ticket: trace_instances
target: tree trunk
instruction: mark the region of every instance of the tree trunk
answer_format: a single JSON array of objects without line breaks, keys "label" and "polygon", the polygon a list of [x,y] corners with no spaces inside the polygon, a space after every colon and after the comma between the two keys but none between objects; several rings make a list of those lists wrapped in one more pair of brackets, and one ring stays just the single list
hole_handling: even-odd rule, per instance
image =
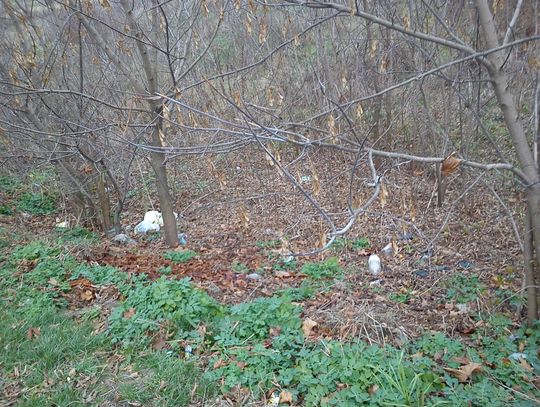
[{"label": "tree trunk", "polygon": [[[530,149],[526,135],[511,92],[507,77],[503,69],[504,62],[502,51],[489,54],[483,62],[487,69],[494,88],[498,103],[503,114],[506,126],[512,139],[521,170],[526,177],[523,181],[525,185],[525,197],[527,204],[527,214],[530,220],[534,246],[534,257],[537,265],[540,252],[540,179],[534,159],[533,151]],[[495,24],[487,0],[477,0],[476,5],[478,10],[480,23],[488,49],[493,49],[499,46]],[[533,304],[533,300],[529,296],[533,296],[536,302],[536,286],[527,291],[528,300]],[[536,310],[528,309],[529,320],[537,318]]]},{"label": "tree trunk", "polygon": [[[171,247],[175,247],[179,245],[177,230],[176,219],[174,215],[174,204],[170,191],[167,178],[167,172],[165,164],[165,153],[158,151],[152,151],[150,155],[150,162],[156,176],[156,187],[160,204],[164,225],[166,243]],[[149,47],[141,41],[137,41],[137,47],[142,60],[142,66],[145,73],[148,93],[153,96],[157,93],[158,89],[157,54],[157,50]],[[148,101],[153,117],[150,119],[155,120],[155,124],[152,134],[152,146],[160,149],[164,146],[163,139],[165,135],[162,116],[162,109],[161,100],[151,100]],[[144,37],[134,18],[130,2],[126,0],[121,0],[131,30],[136,33],[136,38],[142,38]],[[158,1],[152,0],[155,8],[152,18],[152,26],[154,33],[160,32],[158,9]]]},{"label": "tree trunk", "polygon": [[524,260],[525,280],[525,284],[527,296],[527,323],[532,326],[538,317],[538,308],[536,291],[535,272],[538,266],[534,260],[533,238],[532,233],[532,224],[530,214],[527,212],[524,235]]},{"label": "tree trunk", "polygon": [[[156,186],[160,203],[160,208],[162,213],[164,225],[166,243],[171,247],[176,247],[179,243],[177,229],[176,219],[174,215],[174,203],[170,191],[165,163],[166,155],[162,152],[152,151],[150,155],[150,162],[156,176]],[[152,136],[152,145],[156,147],[163,147],[163,120],[161,116],[161,104],[156,109],[156,122]]]}]

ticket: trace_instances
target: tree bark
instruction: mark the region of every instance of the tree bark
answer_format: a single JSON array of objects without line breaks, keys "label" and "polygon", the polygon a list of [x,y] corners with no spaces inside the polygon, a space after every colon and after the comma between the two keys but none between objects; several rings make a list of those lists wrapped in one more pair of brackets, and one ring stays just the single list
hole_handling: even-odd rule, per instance
[{"label": "tree bark", "polygon": [[538,308],[536,290],[535,271],[538,265],[536,263],[534,259],[533,239],[532,232],[532,225],[530,216],[527,216],[525,223],[524,240],[524,257],[525,283],[527,298],[527,323],[532,326],[538,317]]},{"label": "tree bark", "polygon": [[[540,253],[540,179],[532,150],[530,149],[523,125],[516,107],[513,95],[510,90],[507,76],[503,69],[504,62],[502,51],[488,54],[484,63],[488,71],[497,99],[514,146],[520,167],[525,177],[525,196],[527,207],[527,215],[530,220],[534,246],[534,253],[537,264]],[[499,46],[495,24],[487,0],[476,0],[476,6],[479,14],[480,24],[488,48],[493,49]],[[531,290],[527,290],[528,297],[532,295],[536,298],[536,288],[532,286]],[[538,315],[531,315],[530,317],[536,319]]]},{"label": "tree bark", "polygon": [[[164,143],[165,129],[163,125],[162,110],[162,105],[160,100],[150,99],[148,102],[153,116],[152,118],[155,123],[152,133],[152,146],[158,148],[150,153],[150,162],[156,176],[156,187],[160,204],[164,225],[166,243],[171,247],[175,247],[179,245],[177,230],[176,219],[174,215],[174,205],[169,186],[167,172],[165,162],[165,153],[158,151],[164,147]],[[157,64],[157,58],[156,53],[151,51],[143,42],[137,41],[137,47],[142,60],[142,64],[145,74],[149,94],[153,96],[157,93],[158,89]],[[142,38],[142,33],[133,16],[133,12],[131,6],[127,0],[121,0],[131,30],[135,32],[137,38]],[[158,2],[153,0],[155,8],[152,18],[152,31],[155,33],[159,32]],[[153,58],[149,57],[151,53]]]}]

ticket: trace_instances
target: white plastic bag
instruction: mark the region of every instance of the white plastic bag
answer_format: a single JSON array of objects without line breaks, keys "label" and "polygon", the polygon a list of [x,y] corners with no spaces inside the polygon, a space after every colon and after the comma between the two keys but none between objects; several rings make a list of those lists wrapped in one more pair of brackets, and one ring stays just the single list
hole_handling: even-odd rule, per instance
[{"label": "white plastic bag", "polygon": [[149,232],[158,232],[160,229],[160,225],[146,220],[144,220],[135,226],[134,232],[137,234],[145,234]]},{"label": "white plastic bag", "polygon": [[[164,225],[162,213],[158,211],[153,210],[145,213],[144,217],[144,221],[147,221],[151,223],[159,225],[161,228]],[[178,218],[178,214],[175,212],[173,212],[176,219]]]}]

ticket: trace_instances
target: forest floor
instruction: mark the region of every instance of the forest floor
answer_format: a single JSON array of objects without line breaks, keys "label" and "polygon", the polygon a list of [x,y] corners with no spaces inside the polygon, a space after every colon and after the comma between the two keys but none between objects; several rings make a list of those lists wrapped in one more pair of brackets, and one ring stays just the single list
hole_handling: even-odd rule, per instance
[{"label": "forest floor", "polygon": [[[449,179],[446,200],[442,208],[435,206],[434,179],[425,168],[378,168],[381,173],[387,171],[384,194],[357,221],[353,229],[322,254],[287,261],[288,254],[318,248],[328,228],[304,198],[265,158],[251,155],[240,162],[223,158],[212,163],[202,160],[185,161],[172,172],[181,232],[187,234],[187,244],[173,250],[165,247],[160,233],[141,237],[130,232],[150,207],[148,174],[132,192],[123,224],[135,243],[122,245],[79,226],[56,228],[58,222],[68,219],[57,200],[52,210],[45,210],[44,194],[23,186],[23,182],[2,176],[0,228],[0,301],[4,317],[0,323],[0,392],[1,405],[201,405],[208,406],[265,405],[442,405],[459,406],[534,405],[540,401],[540,328],[523,326],[522,262],[514,224],[521,225],[521,195],[502,182],[494,191],[480,174],[460,173]],[[368,169],[359,168],[360,181],[350,186],[347,173],[339,169],[346,158],[332,156],[289,168],[304,189],[312,193],[339,226],[345,224],[348,190],[354,188],[353,200],[365,201],[371,192]],[[383,258],[383,271],[375,277],[368,272],[367,259],[372,252]],[[390,243],[393,253],[383,256],[381,249]]]}]

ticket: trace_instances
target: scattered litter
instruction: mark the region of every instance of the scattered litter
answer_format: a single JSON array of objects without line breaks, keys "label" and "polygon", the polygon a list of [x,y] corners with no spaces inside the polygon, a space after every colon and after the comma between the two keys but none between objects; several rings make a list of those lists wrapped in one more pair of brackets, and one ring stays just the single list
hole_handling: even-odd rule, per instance
[{"label": "scattered litter", "polygon": [[402,240],[412,240],[414,236],[412,232],[404,232],[399,235],[399,239]]},{"label": "scattered litter", "polygon": [[457,266],[465,270],[468,270],[473,268],[474,266],[472,262],[467,260],[460,260],[459,262],[458,260]]},{"label": "scattered litter", "polygon": [[436,271],[450,271],[450,267],[445,265],[441,266],[433,266],[432,269]]},{"label": "scattered litter", "polygon": [[129,245],[138,243],[133,239],[128,236],[129,235],[123,234],[118,234],[112,239],[115,243],[123,244],[127,244]]},{"label": "scattered litter", "polygon": [[191,345],[186,345],[184,349],[186,359],[193,355],[193,349]]},{"label": "scattered litter", "polygon": [[381,280],[379,279],[377,280],[372,281],[368,284],[371,286],[377,286],[381,285]]},{"label": "scattered litter", "polygon": [[519,362],[521,358],[522,359],[527,359],[527,354],[523,353],[515,352],[517,353],[511,353],[513,354],[509,355],[509,358],[515,360]]},{"label": "scattered litter", "polygon": [[415,275],[419,277],[423,278],[427,277],[429,273],[428,270],[424,269],[420,269],[415,271]]},{"label": "scattered litter", "polygon": [[382,254],[389,256],[392,256],[394,253],[394,248],[392,243],[389,243],[381,250]]},{"label": "scattered litter", "polygon": [[145,234],[151,232],[159,232],[160,230],[160,225],[158,224],[143,220],[143,221],[136,225],[133,231],[137,234]]},{"label": "scattered litter", "polygon": [[55,227],[60,228],[69,228],[69,223],[66,219],[65,221],[59,222],[55,225]]},{"label": "scattered litter", "polygon": [[368,268],[370,272],[372,275],[376,275],[380,273],[381,271],[381,261],[378,255],[374,254],[373,254],[369,257],[368,262]]},{"label": "scattered litter", "polygon": [[[155,224],[159,225],[161,227],[165,226],[164,225],[162,213],[158,211],[153,210],[145,213],[144,218],[143,220]],[[178,219],[178,215],[175,211],[174,213],[175,219]]]},{"label": "scattered litter", "polygon": [[311,180],[311,176],[307,175],[303,175],[305,176],[301,176],[301,181],[304,182],[310,182]]},{"label": "scattered litter", "polygon": [[468,304],[459,304],[459,303],[455,305],[459,312],[462,313],[468,313],[470,310],[470,306],[469,308]]},{"label": "scattered litter", "polygon": [[278,407],[280,400],[280,396],[277,392],[273,392],[266,405],[268,407]]},{"label": "scattered litter", "polygon": [[423,252],[421,256],[416,262],[417,265],[425,264],[425,263],[429,262],[430,259],[433,254],[433,251],[431,250],[427,250]]},{"label": "scattered litter", "polygon": [[163,221],[162,214],[158,211],[153,210],[145,213],[144,218],[143,220],[149,222],[149,223],[158,224],[160,227],[163,226]]},{"label": "scattered litter", "polygon": [[185,233],[179,233],[178,236],[179,243],[182,245],[186,245],[187,243],[187,234]]},{"label": "scattered litter", "polygon": [[256,273],[251,273],[247,275],[246,278],[252,280],[261,280],[263,278],[260,274]]}]

